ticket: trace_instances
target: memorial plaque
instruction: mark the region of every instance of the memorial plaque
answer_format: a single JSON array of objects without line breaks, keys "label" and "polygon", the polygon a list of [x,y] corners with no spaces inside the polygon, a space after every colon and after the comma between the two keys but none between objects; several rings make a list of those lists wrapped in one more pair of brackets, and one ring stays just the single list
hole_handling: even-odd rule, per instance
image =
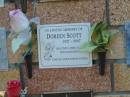
[{"label": "memorial plaque", "polygon": [[4,0],[0,0],[0,7],[4,7]]},{"label": "memorial plaque", "polygon": [[73,23],[71,24],[61,24],[43,25],[39,25],[38,28],[38,43],[39,61],[39,67],[42,68],[56,68],[73,67],[88,67],[92,66],[92,58],[91,53],[85,53],[80,51],[80,46],[87,41],[91,40],[89,39],[90,23]]},{"label": "memorial plaque", "polygon": [[1,28],[0,29],[0,70],[7,70],[8,68],[8,60],[7,53],[6,40],[6,33],[5,29]]},{"label": "memorial plaque", "polygon": [[126,34],[125,32],[126,44],[126,65],[127,63],[129,67],[130,65],[130,22],[129,22],[125,24],[125,30]]}]

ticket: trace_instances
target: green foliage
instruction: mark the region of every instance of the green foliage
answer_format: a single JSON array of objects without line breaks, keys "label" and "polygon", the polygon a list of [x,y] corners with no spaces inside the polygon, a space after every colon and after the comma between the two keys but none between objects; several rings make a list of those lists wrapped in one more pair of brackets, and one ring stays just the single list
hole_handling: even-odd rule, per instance
[{"label": "green foliage", "polygon": [[109,46],[108,46],[110,42],[111,38],[114,34],[115,31],[109,30],[108,25],[105,21],[100,21],[100,22],[93,24],[90,31],[90,37],[91,41],[84,43],[81,47],[81,51],[90,52],[94,51],[97,52],[104,52],[108,50]]}]

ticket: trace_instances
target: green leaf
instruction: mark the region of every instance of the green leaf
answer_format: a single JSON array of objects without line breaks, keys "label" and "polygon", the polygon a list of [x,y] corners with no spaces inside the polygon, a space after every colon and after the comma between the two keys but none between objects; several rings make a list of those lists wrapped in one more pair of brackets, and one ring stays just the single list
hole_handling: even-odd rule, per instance
[{"label": "green leaf", "polygon": [[[95,29],[93,30],[93,32],[91,32],[93,34],[91,35],[91,40],[92,40],[92,42],[97,43],[99,41],[99,38],[101,38],[100,36],[101,36],[101,27],[102,27],[102,22],[96,23],[96,25],[94,25]],[[93,28],[93,27],[92,27]],[[97,39],[98,38],[98,39]],[[98,40],[98,41],[97,40]]]},{"label": "green leaf", "polygon": [[80,51],[87,52],[91,52],[98,47],[91,42],[87,42],[85,43],[80,47]]},{"label": "green leaf", "polygon": [[108,44],[110,40],[110,32],[107,31],[107,30],[103,30],[105,31],[102,31],[102,36],[103,42],[104,44]]},{"label": "green leaf", "polygon": [[93,24],[90,30],[89,34],[89,38],[90,40],[93,34],[96,30],[98,23],[94,23],[96,24]]},{"label": "green leaf", "polygon": [[101,31],[108,30],[108,26],[107,22],[103,21],[101,27]]},{"label": "green leaf", "polygon": [[87,42],[82,45],[80,49],[81,51],[92,52],[92,51],[101,52],[108,50],[110,41],[112,36],[116,34],[116,33],[120,31],[114,30],[109,30],[109,28],[107,22],[103,21],[100,21],[100,22],[93,24],[91,28],[90,32],[89,36],[90,35],[89,37],[91,38],[91,42]]}]

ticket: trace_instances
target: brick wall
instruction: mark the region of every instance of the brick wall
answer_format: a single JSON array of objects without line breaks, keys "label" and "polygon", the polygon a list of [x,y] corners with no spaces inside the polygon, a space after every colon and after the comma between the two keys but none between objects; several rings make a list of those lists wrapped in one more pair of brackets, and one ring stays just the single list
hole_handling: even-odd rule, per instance
[{"label": "brick wall", "polygon": [[[120,30],[120,32],[112,39],[111,46],[113,54],[108,53],[107,56],[107,62],[106,66],[105,75],[101,77],[98,73],[98,66],[95,61],[95,63],[92,68],[80,68],[58,69],[39,69],[38,66],[39,65],[33,66],[33,77],[32,79],[28,79],[26,75],[25,69],[23,69],[24,73],[24,77],[28,91],[29,94],[39,94],[43,93],[47,91],[54,91],[52,92],[58,91],[58,92],[62,91],[81,90],[85,90],[92,89],[94,92],[95,96],[100,97],[130,97],[130,74],[129,76],[130,69],[125,62],[125,52],[124,31]],[[109,21],[111,25],[123,25],[124,22],[130,19],[129,12],[130,1],[128,0],[107,0],[107,2],[104,0],[72,0],[70,1],[66,0],[68,1],[39,3],[35,5],[36,9],[35,16],[39,16],[41,20],[41,24],[45,24],[66,23],[72,23],[89,22],[93,23],[97,21],[99,21],[103,19],[103,17]],[[4,12],[5,13],[1,14],[0,15],[1,18],[5,18],[7,19],[0,20],[0,26],[5,26],[3,27],[9,28],[9,21],[8,14],[7,14],[9,10],[13,9],[13,4],[6,3],[5,8],[0,8],[0,12]],[[13,64],[18,63],[21,56],[24,50],[24,47],[21,47],[21,50],[15,55],[13,55],[11,50],[10,47],[10,41],[8,38],[8,53],[10,66],[13,66]],[[36,62],[38,61],[37,47],[37,43],[33,48],[33,61]],[[32,9],[33,9],[31,4],[30,2],[27,14],[29,18],[31,18],[33,13]],[[118,27],[116,26],[112,26],[117,29],[122,29],[123,26]],[[2,80],[6,79],[6,81],[15,77],[10,78],[6,77],[10,79],[3,78],[0,76]],[[93,59],[96,60],[97,56],[93,54]],[[4,89],[3,86],[0,85],[0,89]]]}]

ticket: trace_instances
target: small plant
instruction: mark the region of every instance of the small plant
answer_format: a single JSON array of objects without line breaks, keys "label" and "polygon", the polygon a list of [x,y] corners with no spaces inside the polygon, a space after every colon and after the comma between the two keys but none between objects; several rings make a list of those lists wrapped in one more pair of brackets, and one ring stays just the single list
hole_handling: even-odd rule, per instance
[{"label": "small plant", "polygon": [[100,22],[93,24],[90,31],[90,37],[91,41],[84,43],[81,47],[81,51],[89,52],[93,52],[92,51],[97,53],[98,54],[99,62],[99,71],[101,75],[104,75],[105,67],[105,63],[106,53],[109,49],[109,44],[113,35],[115,34],[111,32],[113,31],[111,30],[109,30],[108,24],[104,21],[100,21]]}]

